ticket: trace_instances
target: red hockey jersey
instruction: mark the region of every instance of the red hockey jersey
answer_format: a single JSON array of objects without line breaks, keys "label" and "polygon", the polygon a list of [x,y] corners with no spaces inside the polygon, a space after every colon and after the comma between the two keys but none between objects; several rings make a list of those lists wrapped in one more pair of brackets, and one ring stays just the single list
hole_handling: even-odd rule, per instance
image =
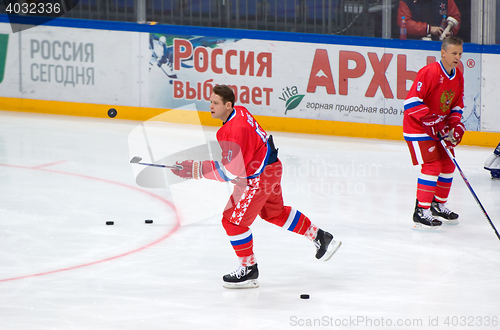
[{"label": "red hockey jersey", "polygon": [[458,68],[453,69],[452,74],[448,74],[440,61],[426,66],[419,71],[404,103],[403,135],[406,141],[412,141],[433,140],[430,136],[425,133],[420,119],[429,114],[435,114],[441,116],[445,116],[445,121],[449,124],[456,121],[460,121],[462,117],[464,105],[463,101],[464,95],[464,80],[462,72]]},{"label": "red hockey jersey", "polygon": [[221,162],[215,161],[204,161],[202,171],[204,178],[220,181],[230,181],[237,178],[254,178],[261,174],[267,163],[270,151],[267,133],[262,129],[254,118],[246,108],[242,106],[235,106],[228,119],[218,131],[216,135],[220,146],[222,150],[222,158]]}]

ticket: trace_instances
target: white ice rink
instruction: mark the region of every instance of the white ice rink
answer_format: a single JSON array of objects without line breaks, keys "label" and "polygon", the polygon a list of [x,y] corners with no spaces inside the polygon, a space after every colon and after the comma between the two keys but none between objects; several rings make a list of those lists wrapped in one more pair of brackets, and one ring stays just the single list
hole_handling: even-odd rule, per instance
[{"label": "white ice rink", "polygon": [[[448,206],[461,215],[459,226],[444,226],[441,233],[416,232],[411,228],[419,167],[412,167],[405,142],[272,132],[284,167],[283,181],[285,204],[293,206],[344,243],[329,262],[316,261],[314,245],[306,239],[257,219],[252,228],[260,275],[260,288],[249,290],[229,290],[222,287],[221,276],[236,269],[238,262],[217,215],[181,226],[169,188],[145,188],[137,185],[129,151],[129,134],[142,123],[118,119],[101,119],[8,112],[0,110],[0,329],[158,330],[165,329],[500,329],[500,243],[457,171]],[[496,226],[500,229],[499,181],[493,181],[482,165],[494,148],[458,146],[457,160]],[[194,194],[187,201],[193,209],[202,212],[218,194]],[[205,133],[214,141],[216,128],[205,128]],[[302,293],[310,293],[310,300],[299,299]],[[144,219],[154,219],[153,225],[144,224]],[[197,180],[202,192],[206,183]],[[106,226],[105,221],[114,221],[114,226]]]}]

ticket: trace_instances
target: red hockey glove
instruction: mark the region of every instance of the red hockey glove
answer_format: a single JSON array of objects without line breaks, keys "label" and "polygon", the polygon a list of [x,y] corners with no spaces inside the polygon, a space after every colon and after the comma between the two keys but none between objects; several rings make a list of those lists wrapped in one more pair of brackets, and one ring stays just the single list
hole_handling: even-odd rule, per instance
[{"label": "red hockey glove", "polygon": [[459,121],[452,124],[450,125],[452,126],[447,126],[448,130],[448,134],[445,140],[449,141],[454,145],[458,145],[461,141],[464,134],[466,130],[464,125],[460,122]]},{"label": "red hockey glove", "polygon": [[185,179],[195,179],[199,180],[199,179],[203,178],[202,173],[202,161],[186,160],[181,162],[177,161],[175,165],[181,165],[183,169],[171,169],[172,173],[176,175]]},{"label": "red hockey glove", "polygon": [[440,116],[435,114],[431,114],[425,116],[420,119],[422,123],[425,133],[435,140],[440,140],[440,135],[444,137],[445,133],[444,129],[446,124],[445,121],[445,116]]}]

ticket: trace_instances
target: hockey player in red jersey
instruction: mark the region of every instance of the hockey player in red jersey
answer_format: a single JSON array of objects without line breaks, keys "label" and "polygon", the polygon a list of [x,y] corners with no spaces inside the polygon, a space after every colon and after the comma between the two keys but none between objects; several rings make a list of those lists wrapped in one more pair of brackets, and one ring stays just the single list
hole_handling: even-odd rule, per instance
[{"label": "hockey player in red jersey", "polygon": [[463,110],[464,84],[463,73],[456,67],[460,62],[463,50],[463,41],[456,37],[448,37],[443,40],[441,48],[441,60],[426,66],[419,71],[404,103],[404,111],[403,128],[404,136],[409,148],[413,164],[421,166],[421,174],[418,179],[417,186],[417,200],[413,217],[414,229],[439,231],[442,223],[449,224],[458,224],[458,215],[447,208],[447,201],[452,183],[455,166],[447,154],[439,140],[444,138],[449,149],[454,152],[453,148],[460,143],[465,132],[465,128],[461,121]]},{"label": "hockey player in red jersey", "polygon": [[289,206],[285,206],[283,202],[281,182],[282,164],[277,155],[278,151],[274,146],[272,136],[268,136],[248,110],[241,106],[234,106],[235,97],[231,88],[226,85],[217,85],[213,89],[210,99],[211,116],[222,121],[223,125],[218,131],[216,136],[222,151],[222,162],[208,160],[202,161],[187,160],[176,163],[184,168],[171,170],[174,174],[187,179],[199,179],[203,178],[225,182],[230,181],[235,184],[233,193],[223,213],[222,224],[241,265],[236,271],[223,276],[223,286],[227,288],[258,288],[258,274],[257,261],[253,252],[253,239],[250,226],[258,215],[266,221],[306,237],[316,245],[316,259],[327,261],[341,245],[340,241],[333,240],[333,236],[314,225],[304,214]]}]

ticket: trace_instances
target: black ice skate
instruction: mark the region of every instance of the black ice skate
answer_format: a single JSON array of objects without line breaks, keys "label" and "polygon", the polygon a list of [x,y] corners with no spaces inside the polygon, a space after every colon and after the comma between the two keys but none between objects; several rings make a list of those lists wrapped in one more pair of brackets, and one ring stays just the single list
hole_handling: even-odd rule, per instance
[{"label": "black ice skate", "polygon": [[457,225],[459,223],[458,219],[459,215],[453,212],[447,208],[446,203],[440,203],[435,200],[431,203],[431,208],[432,215],[436,218],[440,220],[445,224],[453,225]]},{"label": "black ice skate", "polygon": [[334,253],[338,250],[342,243],[341,241],[337,241],[333,240],[333,236],[329,233],[322,230],[323,229],[318,229],[317,236],[313,241],[317,249],[316,258],[320,260],[326,261],[330,259]]},{"label": "black ice skate", "polygon": [[425,209],[418,206],[418,199],[413,216],[414,223],[413,227],[415,230],[430,231],[440,231],[441,229],[442,222],[434,218],[430,209]]},{"label": "black ice skate", "polygon": [[230,289],[240,289],[255,288],[259,287],[258,280],[257,281],[259,274],[257,264],[250,266],[240,266],[237,270],[223,276],[223,287]]}]

